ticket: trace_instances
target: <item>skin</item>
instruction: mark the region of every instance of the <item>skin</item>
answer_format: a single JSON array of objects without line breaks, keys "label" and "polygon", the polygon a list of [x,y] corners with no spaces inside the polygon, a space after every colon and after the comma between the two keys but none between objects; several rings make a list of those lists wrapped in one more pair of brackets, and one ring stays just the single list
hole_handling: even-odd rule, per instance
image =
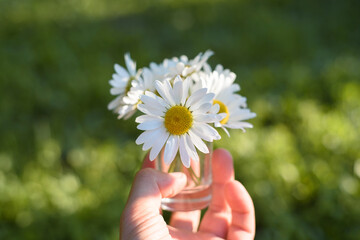
[{"label": "skin", "polygon": [[178,173],[166,174],[153,169],[153,163],[146,157],[143,165],[143,169],[137,173],[126,205],[121,217],[120,230],[120,240],[143,240],[147,239],[156,240],[166,240],[170,239],[187,240],[219,240],[223,239],[240,240],[247,240],[254,239],[255,231],[255,214],[252,199],[242,184],[234,179],[233,161],[229,152],[223,149],[218,149],[213,152],[213,197],[209,207],[200,223],[200,211],[180,212],[173,212],[169,225],[165,222],[161,214],[160,207],[162,198],[174,196],[184,188],[186,183],[186,178],[184,174]]}]

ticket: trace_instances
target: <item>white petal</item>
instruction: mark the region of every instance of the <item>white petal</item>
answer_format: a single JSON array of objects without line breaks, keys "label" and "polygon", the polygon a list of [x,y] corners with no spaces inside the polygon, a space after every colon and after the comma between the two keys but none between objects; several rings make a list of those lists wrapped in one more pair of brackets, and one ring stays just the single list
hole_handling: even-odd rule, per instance
[{"label": "white petal", "polygon": [[[175,105],[175,103],[172,99],[168,92],[166,91],[165,87],[160,81],[156,80],[155,82],[155,86],[157,91],[163,99],[169,103],[171,105]],[[165,82],[167,81],[166,79]]]},{"label": "white petal", "polygon": [[200,122],[208,123],[212,123],[216,122],[221,121],[222,117],[219,118],[220,115],[216,114],[198,114],[200,115],[195,115],[194,117],[195,121]]},{"label": "white petal", "polygon": [[153,92],[147,91],[146,90],[145,95],[146,95],[151,97],[155,99],[163,106],[167,108],[170,108],[170,105],[162,98],[156,95]]},{"label": "white petal", "polygon": [[143,104],[139,104],[137,107],[139,111],[140,111],[146,114],[156,116],[163,116],[164,114],[160,109],[152,108],[151,106]]},{"label": "white petal", "polygon": [[224,67],[220,64],[219,64],[215,67],[215,71],[219,72],[223,72],[224,71]]},{"label": "white petal", "polygon": [[201,88],[203,89],[200,89],[194,92],[188,99],[186,103],[186,107],[188,107],[197,102],[206,94],[207,90],[206,88]]},{"label": "white petal", "polygon": [[126,95],[128,96],[124,96],[123,101],[126,104],[131,105],[135,105],[139,100],[139,94],[134,93],[130,93],[130,92]]},{"label": "white petal", "polygon": [[189,92],[190,82],[191,81],[189,77],[187,77],[183,82],[183,91],[181,101],[181,105],[183,105],[184,107],[185,102],[188,97]]},{"label": "white petal", "polygon": [[193,105],[189,107],[190,111],[196,110],[198,108],[205,103],[212,103],[212,101],[215,95],[214,93],[208,93],[197,102],[192,104]]},{"label": "white petal", "polygon": [[181,62],[180,62],[176,64],[176,71],[178,74],[182,73],[183,69],[185,68],[185,64]]},{"label": "white petal", "polygon": [[175,99],[176,104],[180,104],[182,99],[183,89],[183,84],[182,80],[180,76],[177,76],[175,79],[173,86],[174,99]]},{"label": "white petal", "polygon": [[210,111],[213,105],[210,103],[205,103],[201,105],[198,109],[194,110],[193,114],[195,115],[204,114]]},{"label": "white petal", "polygon": [[206,154],[209,153],[209,150],[205,143],[203,142],[199,136],[195,134],[192,130],[189,130],[188,133],[193,143],[196,147],[197,148],[202,152]]},{"label": "white petal", "polygon": [[232,109],[238,109],[239,107],[246,108],[246,98],[239,95],[234,95],[237,97],[232,97],[231,101],[227,105],[229,110]]},{"label": "white petal", "polygon": [[218,121],[220,121],[224,119],[225,117],[226,119],[227,114],[225,113],[216,114],[218,115]]},{"label": "white petal", "polygon": [[153,86],[153,74],[151,70],[145,67],[146,68],[143,68],[142,74],[144,82],[145,88],[146,89],[151,87],[152,84]]},{"label": "white petal", "polygon": [[193,127],[192,130],[194,133],[202,139],[204,139],[206,141],[211,142],[213,141],[213,137],[212,137],[205,132],[201,130],[203,129],[201,128],[199,128]]},{"label": "white petal", "polygon": [[204,69],[205,73],[209,73],[213,71],[212,70],[209,64],[207,63],[205,63],[203,67],[203,71]]},{"label": "white petal", "polygon": [[128,73],[125,69],[126,68],[124,68],[118,64],[115,64],[114,67],[115,71],[122,77],[126,77],[129,78],[129,74]]},{"label": "white petal", "polygon": [[167,92],[170,99],[174,104],[175,105],[177,104],[176,99],[174,94],[173,89],[170,83],[171,82],[167,80],[163,82],[164,87],[166,91]]},{"label": "white petal", "polygon": [[205,61],[207,61],[209,57],[210,57],[215,53],[213,51],[209,50],[207,50],[202,56],[202,60]]},{"label": "white petal", "polygon": [[236,129],[243,129],[241,130],[245,131],[244,128],[253,128],[253,125],[249,123],[245,122],[230,122],[232,123],[227,123],[225,126],[229,128]]},{"label": "white petal", "polygon": [[219,104],[215,104],[211,107],[210,112],[211,113],[218,113],[220,109],[220,108]]},{"label": "white petal", "polygon": [[222,139],[221,138],[217,131],[212,127],[207,124],[203,123],[194,123],[192,130],[195,133],[203,139],[209,142],[213,142],[211,141],[216,140]]},{"label": "white petal", "polygon": [[156,158],[163,147],[169,136],[169,133],[164,129],[166,128],[160,128],[161,133],[157,136],[154,144],[150,152],[150,154],[149,158],[151,161],[155,159]]},{"label": "white petal", "polygon": [[138,145],[142,144],[146,142],[152,142],[153,140],[153,136],[157,134],[158,131],[159,133],[159,130],[157,129],[154,130],[146,131],[140,134],[138,138],[136,139],[135,143]]},{"label": "white petal", "polygon": [[127,81],[128,78],[126,78],[123,80],[121,80],[117,74],[113,74],[113,79],[110,80],[109,83],[111,86],[116,87],[126,87]]},{"label": "white petal", "polygon": [[112,88],[111,87],[110,92],[112,95],[117,95],[121,94],[125,92],[125,88]]},{"label": "white petal", "polygon": [[182,76],[189,76],[193,71],[194,73],[194,67],[190,67],[186,66],[185,67],[182,72]]},{"label": "white petal", "polygon": [[150,140],[150,136],[149,139],[143,144],[142,149],[144,151],[146,151],[153,147],[153,146],[156,142],[158,140],[153,140],[156,139],[156,135],[157,137],[159,133],[159,129],[155,129],[158,131],[157,133],[152,135]]},{"label": "white petal", "polygon": [[230,118],[231,116],[231,121],[247,120],[252,118],[256,117],[256,114],[251,112],[247,109],[242,109],[237,111],[232,114],[231,114]]},{"label": "white petal", "polygon": [[136,74],[136,64],[131,58],[129,53],[126,53],[125,56],[125,63],[129,72],[132,76],[135,76]]},{"label": "white petal", "polygon": [[151,130],[156,129],[163,125],[163,120],[149,120],[151,121],[146,121],[142,123],[137,126],[137,129],[142,130]]},{"label": "white petal", "polygon": [[201,58],[202,53],[199,53],[195,58],[190,61],[194,63],[200,62],[199,61]]},{"label": "white petal", "polygon": [[228,137],[230,137],[229,131],[223,126],[220,127],[224,130]]},{"label": "white petal", "polygon": [[119,75],[121,74],[114,73],[112,76],[114,81],[115,81],[124,85],[126,85],[130,77],[129,75],[123,76]]},{"label": "white petal", "polygon": [[146,121],[156,120],[156,119],[160,120],[164,118],[162,118],[157,116],[146,115],[142,115],[138,117],[135,120],[135,122],[140,123],[142,123]]},{"label": "white petal", "polygon": [[180,156],[182,162],[185,167],[189,168],[190,166],[190,157],[186,149],[185,136],[183,135],[181,136],[180,137],[180,142],[179,146]]},{"label": "white petal", "polygon": [[167,109],[160,103],[160,102],[153,98],[149,96],[145,95],[141,95],[140,98],[141,101],[147,105],[151,106],[152,108],[156,108],[163,112]]},{"label": "white petal", "polygon": [[179,147],[179,136],[175,135],[171,135],[167,141],[165,148],[164,155],[164,161],[166,165],[168,165],[172,162],[175,157]]},{"label": "white petal", "polygon": [[240,86],[237,84],[233,84],[229,87],[229,91],[234,92],[232,93],[239,91],[240,90]]},{"label": "white petal", "polygon": [[183,134],[185,135],[186,145],[187,145],[186,147],[187,149],[190,154],[192,160],[199,161],[199,157],[194,146],[193,142],[191,140],[190,136],[187,134]]},{"label": "white petal", "polygon": [[127,112],[124,116],[124,120],[127,120],[128,119],[135,114],[136,110],[137,109],[131,109],[131,110]]},{"label": "white petal", "polygon": [[130,117],[135,113],[136,109],[133,105],[121,105],[117,110],[118,115],[119,113],[118,119],[125,118],[123,119],[128,119]]},{"label": "white petal", "polygon": [[114,108],[118,107],[121,102],[122,96],[119,96],[117,97],[108,104],[108,109],[111,110],[116,109]]}]

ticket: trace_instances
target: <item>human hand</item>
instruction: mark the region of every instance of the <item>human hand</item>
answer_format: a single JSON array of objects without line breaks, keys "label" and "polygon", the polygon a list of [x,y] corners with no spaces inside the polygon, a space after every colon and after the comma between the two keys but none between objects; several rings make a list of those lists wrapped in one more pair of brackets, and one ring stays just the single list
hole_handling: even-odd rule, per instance
[{"label": "human hand", "polygon": [[[120,240],[143,240],[147,239],[156,240],[174,239],[183,240],[190,240],[194,239],[199,240],[222,240],[220,239],[244,240],[253,239],[255,234],[255,215],[252,200],[250,196],[242,184],[234,179],[233,161],[230,153],[223,149],[218,149],[213,152],[212,168],[213,168],[212,201],[200,224],[200,210],[187,212],[174,212],[171,217],[170,225],[167,225],[162,216],[160,211],[161,199],[167,197],[172,197],[181,191],[186,186],[186,176],[181,173],[174,173],[168,174],[160,172],[150,168],[145,168],[139,171],[136,176],[126,205],[121,217],[120,230]],[[152,163],[146,158],[144,164],[145,167],[151,167]]]}]

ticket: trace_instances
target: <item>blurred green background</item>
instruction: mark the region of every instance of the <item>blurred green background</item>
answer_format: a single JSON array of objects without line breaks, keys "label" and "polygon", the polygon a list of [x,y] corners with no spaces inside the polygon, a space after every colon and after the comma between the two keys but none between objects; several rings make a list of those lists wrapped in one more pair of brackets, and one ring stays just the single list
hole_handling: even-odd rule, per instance
[{"label": "blurred green background", "polygon": [[209,61],[212,66],[220,63],[235,72],[242,89],[240,93],[248,98],[249,107],[259,116],[251,122],[255,126],[244,134],[240,131],[231,131],[231,138],[225,137],[215,145],[230,149],[235,161],[236,177],[244,184],[253,198],[256,210],[257,226],[256,239],[360,239],[360,19],[359,15],[360,1],[290,1],[286,0],[250,1],[161,0],[157,1],[120,0],[0,0],[0,239],[117,239],[119,219],[134,175],[139,168],[144,154],[134,141],[139,134],[133,119],[129,121],[116,120],[116,115],[106,109],[112,98],[108,81],[111,77],[114,63],[124,64],[123,54],[129,50],[139,67],[146,66],[152,61],[159,62],[164,58],[185,54],[191,57],[210,48],[216,53]]}]

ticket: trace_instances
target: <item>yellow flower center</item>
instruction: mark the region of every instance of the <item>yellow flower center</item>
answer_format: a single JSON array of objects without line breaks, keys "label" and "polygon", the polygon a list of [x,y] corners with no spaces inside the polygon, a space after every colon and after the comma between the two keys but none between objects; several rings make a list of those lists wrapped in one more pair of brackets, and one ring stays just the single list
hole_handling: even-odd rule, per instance
[{"label": "yellow flower center", "polygon": [[191,113],[186,107],[177,105],[172,107],[165,113],[164,121],[165,127],[171,135],[180,135],[184,134],[192,127],[193,119],[193,118]]},{"label": "yellow flower center", "polygon": [[222,102],[218,100],[213,100],[213,104],[217,104],[221,107],[220,108],[218,113],[226,113],[226,117],[219,122],[222,124],[226,124],[228,122],[229,118],[229,112],[227,106]]}]

